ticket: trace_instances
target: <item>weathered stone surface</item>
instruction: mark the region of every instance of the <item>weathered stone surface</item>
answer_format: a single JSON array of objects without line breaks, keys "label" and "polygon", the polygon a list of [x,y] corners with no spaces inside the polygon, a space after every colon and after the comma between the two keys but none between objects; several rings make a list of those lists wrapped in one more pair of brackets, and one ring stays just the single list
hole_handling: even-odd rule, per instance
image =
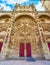
[{"label": "weathered stone surface", "polygon": [[[1,49],[0,56],[2,56],[2,60],[3,59],[13,58],[11,59],[19,57],[19,53],[20,49],[19,51],[20,47],[20,43],[24,43],[24,54],[26,57],[26,47],[27,43],[30,43],[31,47],[31,51],[33,59],[34,58],[39,58],[39,59],[43,57],[47,59],[50,59],[48,58],[50,55],[49,56],[50,53],[48,48],[48,44],[46,43],[50,42],[49,38],[50,40],[50,22],[47,21],[50,21],[49,17],[50,18],[49,16],[47,16],[46,12],[44,17],[44,13],[40,12],[42,13],[36,11],[35,7],[33,5],[29,6],[31,7],[31,11],[30,8],[27,6],[22,6],[24,7],[21,6],[22,9],[21,10],[19,6],[19,10],[17,7],[18,6],[15,6],[14,11],[7,13],[9,12],[5,13],[7,12],[3,12],[0,16],[1,20],[0,18],[0,33],[1,33],[2,32],[4,31],[5,33],[4,34],[2,33],[2,35],[0,34],[0,38],[1,39],[3,40],[1,41],[3,44],[2,51]],[[46,33],[47,30],[48,33]],[[18,10],[16,10],[17,8]],[[4,16],[5,14],[5,18]]]}]

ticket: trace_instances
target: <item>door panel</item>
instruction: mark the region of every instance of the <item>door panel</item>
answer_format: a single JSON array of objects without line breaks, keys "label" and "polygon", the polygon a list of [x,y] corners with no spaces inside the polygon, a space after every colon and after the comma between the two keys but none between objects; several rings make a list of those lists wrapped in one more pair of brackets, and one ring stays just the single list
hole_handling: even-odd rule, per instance
[{"label": "door panel", "polygon": [[31,57],[31,45],[32,44],[28,43],[26,45],[26,51],[27,57]]},{"label": "door panel", "polygon": [[24,43],[20,43],[20,48],[19,55],[20,57],[24,57]]},{"label": "door panel", "polygon": [[49,41],[48,45],[49,51],[50,49],[50,43]]},{"label": "door panel", "polygon": [[3,43],[0,42],[0,53],[2,48]]}]

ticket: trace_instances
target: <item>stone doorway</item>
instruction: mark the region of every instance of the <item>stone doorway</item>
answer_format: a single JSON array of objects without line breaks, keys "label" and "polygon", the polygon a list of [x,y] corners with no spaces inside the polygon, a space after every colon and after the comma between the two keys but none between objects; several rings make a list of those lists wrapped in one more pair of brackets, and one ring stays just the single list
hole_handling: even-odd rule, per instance
[{"label": "stone doorway", "polygon": [[[38,28],[37,25],[34,19],[31,17],[27,15],[24,15],[24,16],[20,16],[14,21],[13,29],[12,28],[11,43],[10,44],[11,51],[10,54],[13,54],[11,56],[13,55],[13,56],[15,56],[15,59],[16,57],[27,57],[30,56],[31,57],[32,56],[33,58],[37,58],[38,57],[38,58],[41,57],[41,52],[39,47],[39,34],[38,34]],[[23,51],[21,51],[23,46]],[[30,43],[28,44],[28,42]],[[22,43],[21,45],[20,43]],[[29,53],[30,50],[30,53]],[[23,44],[23,43],[25,43]],[[28,51],[26,52],[26,51]],[[16,54],[16,56],[15,55]],[[27,49],[26,49],[27,48]],[[13,50],[14,50],[14,51]],[[20,51],[21,51],[21,52]],[[11,52],[12,52],[12,53]],[[22,54],[21,54],[22,53]]]}]

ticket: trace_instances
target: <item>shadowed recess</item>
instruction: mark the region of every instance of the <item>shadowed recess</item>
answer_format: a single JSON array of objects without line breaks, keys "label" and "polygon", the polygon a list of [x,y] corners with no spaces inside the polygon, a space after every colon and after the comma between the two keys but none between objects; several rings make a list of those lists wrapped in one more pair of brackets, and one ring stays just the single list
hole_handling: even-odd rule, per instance
[{"label": "shadowed recess", "polygon": [[50,17],[47,15],[42,15],[38,17],[40,18],[44,18],[50,20]]},{"label": "shadowed recess", "polygon": [[0,19],[11,18],[9,15],[2,15],[1,17],[0,15]]}]

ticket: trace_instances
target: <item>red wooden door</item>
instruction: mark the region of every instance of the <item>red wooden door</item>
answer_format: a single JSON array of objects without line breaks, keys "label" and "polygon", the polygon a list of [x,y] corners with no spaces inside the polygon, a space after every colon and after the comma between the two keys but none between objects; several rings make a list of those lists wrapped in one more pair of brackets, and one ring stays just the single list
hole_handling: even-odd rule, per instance
[{"label": "red wooden door", "polygon": [[50,42],[48,42],[48,47],[50,51]]},{"label": "red wooden door", "polygon": [[2,48],[3,43],[0,42],[0,53]]},{"label": "red wooden door", "polygon": [[27,57],[31,57],[31,45],[32,44],[28,43],[26,45],[26,51]]},{"label": "red wooden door", "polygon": [[19,51],[20,49],[19,54],[20,57],[24,57],[24,43],[20,43],[20,48]]}]

